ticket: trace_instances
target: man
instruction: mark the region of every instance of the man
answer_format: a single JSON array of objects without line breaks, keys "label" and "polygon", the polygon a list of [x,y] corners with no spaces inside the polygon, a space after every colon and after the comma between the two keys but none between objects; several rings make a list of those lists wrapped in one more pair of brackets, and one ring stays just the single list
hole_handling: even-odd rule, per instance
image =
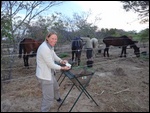
[{"label": "man", "polygon": [[86,54],[87,60],[87,67],[92,67],[93,61],[93,48],[90,37],[89,36],[88,34],[87,37],[80,37],[85,43]]}]

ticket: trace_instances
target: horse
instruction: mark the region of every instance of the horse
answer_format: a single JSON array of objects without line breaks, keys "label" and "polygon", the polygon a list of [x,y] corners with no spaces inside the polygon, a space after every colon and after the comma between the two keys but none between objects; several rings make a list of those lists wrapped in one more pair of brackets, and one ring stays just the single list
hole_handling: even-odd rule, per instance
[{"label": "horse", "polygon": [[93,52],[93,56],[96,57],[96,52],[97,54],[96,49],[98,52],[98,39],[96,38],[91,38],[91,40],[90,40],[92,44]]},{"label": "horse", "polygon": [[24,38],[21,42],[20,40],[19,47],[19,53],[18,57],[21,58],[22,56],[22,49],[24,51],[23,58],[25,68],[26,66],[29,70],[29,65],[28,61],[29,57],[33,57],[36,56],[36,53],[39,46],[41,45],[42,41],[35,40],[31,38]]},{"label": "horse", "polygon": [[104,38],[103,41],[105,43],[106,47],[104,50],[104,58],[105,56],[105,52],[107,52],[107,57],[109,57],[109,51],[108,53],[109,49],[109,46],[112,46],[110,45],[115,46],[122,47],[122,49],[120,57],[122,57],[124,53],[124,57],[126,57],[126,49],[129,44],[130,46],[130,47],[134,49],[134,54],[138,57],[140,57],[140,53],[139,46],[138,48],[135,44],[135,41],[134,41],[130,38],[124,35],[120,37],[116,37],[110,36]]},{"label": "horse", "polygon": [[72,41],[71,47],[72,51],[72,61],[74,61],[74,54],[75,56],[75,62],[79,61],[78,62],[77,65],[79,66],[80,65],[81,51],[82,53],[83,44],[82,39],[79,37],[75,37]]}]

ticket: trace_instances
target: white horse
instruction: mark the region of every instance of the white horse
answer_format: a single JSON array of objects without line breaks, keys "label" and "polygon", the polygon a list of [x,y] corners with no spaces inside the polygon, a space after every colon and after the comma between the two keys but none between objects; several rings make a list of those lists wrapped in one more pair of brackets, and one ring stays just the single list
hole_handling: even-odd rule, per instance
[{"label": "white horse", "polygon": [[98,39],[96,38],[91,38],[91,40],[90,40],[92,45],[93,51],[93,57],[96,57],[96,55],[98,52],[98,45],[99,47]]}]

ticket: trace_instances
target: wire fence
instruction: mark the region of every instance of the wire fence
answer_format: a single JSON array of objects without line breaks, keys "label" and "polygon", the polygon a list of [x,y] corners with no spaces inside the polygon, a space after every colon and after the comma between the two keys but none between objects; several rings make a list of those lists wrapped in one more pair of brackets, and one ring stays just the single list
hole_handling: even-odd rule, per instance
[{"label": "wire fence", "polygon": [[[20,69],[24,69],[24,66],[20,66],[18,67],[4,68],[1,67],[1,72],[5,71],[16,70]],[[59,48],[56,52],[56,54],[66,53],[70,53],[69,54],[73,51],[70,49],[71,50],[67,49],[63,50],[64,51],[59,51]],[[106,61],[98,62],[94,63],[93,66],[94,68],[94,66],[109,62],[111,61],[109,60],[107,58]],[[11,54],[7,55],[1,55],[1,59],[8,57],[17,56],[20,54],[15,54],[9,55]],[[29,66],[31,67],[30,70],[35,70],[36,66],[37,65],[32,65],[34,66]],[[87,67],[87,65],[84,65],[80,66],[81,69],[82,68]],[[134,57],[132,58],[136,57],[133,55],[131,56],[127,56],[131,58]],[[82,62],[84,62],[88,59],[82,59]],[[104,48],[97,48],[97,51],[99,49],[104,50]],[[78,69],[79,67],[74,67],[72,68],[74,69]],[[100,58],[94,58],[94,60],[98,60]],[[121,59],[123,58],[118,58],[113,61]],[[84,48],[81,50],[85,51],[88,49],[84,49]],[[116,46],[119,47],[121,46]],[[130,49],[129,47],[128,49]],[[148,45],[149,47],[149,44]],[[114,60],[111,60],[112,61]]]},{"label": "wire fence", "polygon": [[[110,60],[106,58],[105,61],[98,62],[93,64],[93,67],[96,67],[103,64],[113,62],[120,60],[124,60],[127,58],[120,58],[110,59]],[[23,79],[27,79],[31,77],[35,76],[35,72],[32,76],[32,73],[30,76],[18,78],[19,79],[12,79],[3,81],[1,82],[15,81],[22,80]],[[73,65],[72,70],[75,70],[87,68],[87,64],[79,66],[74,66]],[[24,67],[18,67],[20,68],[17,67],[15,68],[10,68],[13,69],[24,69]],[[30,66],[33,68],[29,70],[35,70],[36,66]],[[128,58],[134,59],[135,57],[136,56],[131,56]],[[10,69],[8,69],[3,69],[0,71],[6,71]],[[84,61],[86,61],[86,59],[81,60]],[[97,58],[94,60],[98,59],[100,58]],[[93,69],[96,70],[98,69]]]},{"label": "wire fence", "polygon": [[[78,51],[78,50],[71,50],[71,45],[70,48],[68,48],[64,50],[64,49],[62,49],[59,47],[60,49],[57,48],[57,49],[55,50],[56,53],[69,53],[73,51]],[[3,58],[3,57],[18,56],[19,54],[17,53],[17,54],[10,55],[10,54],[4,54],[1,56]],[[100,47],[99,48],[95,48],[96,50],[100,50],[103,51],[105,49],[105,47],[102,48]],[[5,50],[13,51],[13,48],[5,48]],[[87,49],[83,47],[82,49],[82,51],[85,51],[88,50],[88,48]],[[115,46],[115,48],[119,48],[123,46]],[[145,46],[148,46],[149,44],[146,44]],[[129,47],[127,49],[132,49]],[[124,46],[127,46],[127,45],[124,45]],[[3,51],[4,49],[2,48]],[[112,48],[112,46],[110,48]],[[59,52],[56,52],[59,51]],[[132,46],[132,45],[131,46]],[[114,47],[114,46],[113,46]],[[35,54],[36,54],[36,53]]]}]

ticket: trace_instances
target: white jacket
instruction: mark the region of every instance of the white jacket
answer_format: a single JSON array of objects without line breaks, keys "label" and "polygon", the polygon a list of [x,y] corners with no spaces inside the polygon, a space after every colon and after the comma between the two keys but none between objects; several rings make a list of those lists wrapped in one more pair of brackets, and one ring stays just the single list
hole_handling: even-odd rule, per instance
[{"label": "white jacket", "polygon": [[52,80],[52,70],[50,69],[56,70],[60,70],[61,68],[62,67],[58,65],[54,62],[57,61],[55,62],[60,62],[61,60],[62,59],[58,57],[54,51],[53,48],[49,48],[46,41],[44,41],[39,47],[37,51],[36,60],[37,64],[36,71],[36,76],[41,79],[48,80]]}]

